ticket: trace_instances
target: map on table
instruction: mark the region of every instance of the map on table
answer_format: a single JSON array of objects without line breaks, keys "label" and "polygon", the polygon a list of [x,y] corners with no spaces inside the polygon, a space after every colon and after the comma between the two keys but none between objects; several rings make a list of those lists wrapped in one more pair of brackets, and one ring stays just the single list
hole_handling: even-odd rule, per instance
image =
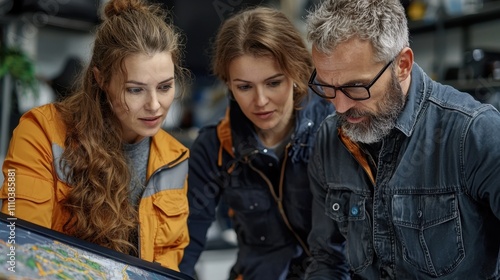
[{"label": "map on table", "polygon": [[149,262],[71,237],[49,229],[0,213],[0,279],[104,279],[108,280],[139,279],[188,280],[192,278],[178,272],[163,267],[158,264]]}]

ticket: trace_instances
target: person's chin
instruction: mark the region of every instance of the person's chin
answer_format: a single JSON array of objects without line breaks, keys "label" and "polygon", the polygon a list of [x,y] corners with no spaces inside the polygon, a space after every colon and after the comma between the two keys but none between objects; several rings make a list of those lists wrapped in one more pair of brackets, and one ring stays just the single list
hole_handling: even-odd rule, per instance
[{"label": "person's chin", "polygon": [[155,135],[159,132],[160,128],[160,126],[155,127],[149,128],[143,130],[141,134],[144,137],[151,137]]},{"label": "person's chin", "polygon": [[259,129],[264,130],[268,130],[274,128],[275,124],[272,120],[263,121],[261,120],[259,121],[254,122],[254,125],[258,127]]}]

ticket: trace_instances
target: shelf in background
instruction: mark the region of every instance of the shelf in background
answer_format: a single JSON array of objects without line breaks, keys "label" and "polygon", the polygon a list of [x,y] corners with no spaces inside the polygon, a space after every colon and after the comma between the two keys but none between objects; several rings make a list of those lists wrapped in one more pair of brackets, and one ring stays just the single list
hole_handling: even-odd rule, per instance
[{"label": "shelf in background", "polygon": [[90,32],[94,30],[98,23],[96,22],[91,22],[80,20],[54,16],[49,16],[48,19],[47,25],[50,27],[60,28],[74,30],[72,31]]},{"label": "shelf in background", "polygon": [[[474,13],[467,14],[454,16],[445,16],[439,20],[439,24],[442,24],[444,28],[465,27],[473,24],[485,22],[495,20],[500,20],[500,1],[490,2],[484,3],[482,8],[478,11]],[[409,29],[411,35],[422,33],[435,31],[438,25],[438,21],[432,21],[420,20],[418,21],[409,21]]]},{"label": "shelf in background", "polygon": [[80,32],[87,33],[93,31],[100,22],[92,22],[78,19],[74,19],[65,17],[55,16],[45,14],[33,13],[24,13],[17,15],[5,15],[0,18],[0,25],[10,24],[15,23],[28,24],[32,25],[37,28],[47,27],[50,28],[55,28],[63,30]]}]

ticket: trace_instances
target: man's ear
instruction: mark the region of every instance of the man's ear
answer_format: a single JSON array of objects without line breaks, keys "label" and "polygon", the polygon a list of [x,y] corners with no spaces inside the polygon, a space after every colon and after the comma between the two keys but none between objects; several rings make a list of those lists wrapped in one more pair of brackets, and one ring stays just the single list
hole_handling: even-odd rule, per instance
[{"label": "man's ear", "polygon": [[404,81],[410,76],[414,60],[414,55],[412,49],[408,47],[404,47],[400,54],[396,60],[396,71],[398,79],[400,82]]},{"label": "man's ear", "polygon": [[104,84],[103,79],[98,68],[97,67],[93,67],[92,70],[94,77],[98,84],[101,89],[104,90]]}]

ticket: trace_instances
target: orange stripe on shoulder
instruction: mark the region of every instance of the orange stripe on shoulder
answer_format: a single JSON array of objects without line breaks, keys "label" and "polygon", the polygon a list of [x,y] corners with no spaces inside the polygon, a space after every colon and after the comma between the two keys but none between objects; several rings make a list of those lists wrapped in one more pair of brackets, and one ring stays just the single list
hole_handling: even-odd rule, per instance
[{"label": "orange stripe on shoulder", "polygon": [[225,116],[217,126],[217,135],[221,144],[220,145],[218,157],[218,165],[222,167],[222,158],[223,150],[225,150],[233,157],[234,157],[234,153],[232,148],[233,146],[232,142],[232,138],[230,124],[229,112],[229,108],[227,108],[225,115]]}]

